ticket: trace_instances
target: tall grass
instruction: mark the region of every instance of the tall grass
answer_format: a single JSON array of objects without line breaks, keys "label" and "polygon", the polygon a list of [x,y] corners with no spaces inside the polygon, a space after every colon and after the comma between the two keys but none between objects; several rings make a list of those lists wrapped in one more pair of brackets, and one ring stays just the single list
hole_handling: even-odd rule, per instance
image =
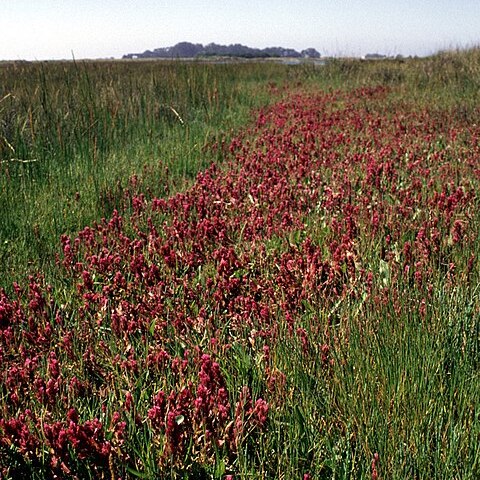
[{"label": "tall grass", "polygon": [[316,76],[326,88],[351,88],[363,86],[386,85],[397,87],[399,96],[405,101],[417,102],[417,104],[441,107],[461,102],[464,109],[466,103],[470,106],[478,102],[480,94],[480,47],[463,51],[455,50],[441,52],[428,58],[409,58],[378,60],[334,59],[327,63],[324,69]]},{"label": "tall grass", "polygon": [[[231,131],[248,120],[252,108],[269,101],[268,83],[286,80],[290,74],[287,68],[273,64],[254,64],[230,65],[195,63],[143,62],[66,62],[18,63],[0,64],[0,203],[2,211],[0,218],[0,285],[6,285],[31,268],[49,271],[59,234],[73,232],[112,213],[114,208],[122,208],[125,190],[143,191],[152,195],[162,195],[176,184],[180,189],[182,182],[191,180],[200,169],[219,158],[222,142],[226,142]],[[218,143],[217,154],[204,150]],[[135,174],[134,186],[129,180]]]}]

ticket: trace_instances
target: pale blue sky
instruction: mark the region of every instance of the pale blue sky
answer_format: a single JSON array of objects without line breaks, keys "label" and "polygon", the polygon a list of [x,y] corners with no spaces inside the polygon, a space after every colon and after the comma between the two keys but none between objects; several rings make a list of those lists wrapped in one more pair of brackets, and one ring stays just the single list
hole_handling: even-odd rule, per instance
[{"label": "pale blue sky", "polygon": [[72,58],[72,50],[75,58],[120,57],[124,54],[173,45],[181,40],[206,44],[212,42],[224,44],[241,43],[252,47],[283,46],[300,50],[309,47],[315,47],[323,55],[351,55],[358,56],[374,52],[389,54],[426,55],[441,49],[480,45],[480,0],[300,0],[222,0],[179,0],[175,1],[131,0],[0,0],[0,59],[49,59]]}]

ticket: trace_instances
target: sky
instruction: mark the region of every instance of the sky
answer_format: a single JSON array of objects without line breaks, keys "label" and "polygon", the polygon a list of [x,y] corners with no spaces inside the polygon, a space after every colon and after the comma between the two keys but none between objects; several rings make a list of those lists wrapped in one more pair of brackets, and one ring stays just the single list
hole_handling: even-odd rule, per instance
[{"label": "sky", "polygon": [[170,46],[182,41],[206,44],[213,42],[223,44],[239,43],[258,48],[277,46],[299,50],[314,47],[324,56],[362,56],[368,53],[380,53],[390,55],[428,55],[440,50],[471,47],[480,44],[480,0],[299,0],[205,0],[200,1],[186,0],[0,0],[0,60],[30,60],[100,58],[120,58],[123,54]]}]

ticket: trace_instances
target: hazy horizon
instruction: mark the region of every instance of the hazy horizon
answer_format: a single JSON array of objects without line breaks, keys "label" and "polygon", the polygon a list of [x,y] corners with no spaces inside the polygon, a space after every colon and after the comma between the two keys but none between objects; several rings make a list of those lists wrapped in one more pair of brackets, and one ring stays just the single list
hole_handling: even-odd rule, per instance
[{"label": "hazy horizon", "polygon": [[125,0],[83,1],[64,0],[60,3],[54,0],[15,0],[4,5],[0,19],[0,60],[41,60],[97,58],[119,58],[125,54],[171,46],[183,41],[205,45],[212,42],[226,45],[238,43],[254,48],[279,46],[300,51],[311,47],[316,49],[324,56],[363,56],[368,53],[426,56],[440,50],[472,47],[480,44],[480,7],[477,0],[439,1],[406,0],[400,4],[392,0],[375,1],[367,0],[336,1],[332,0],[304,0],[293,4],[284,0],[205,1],[195,2],[188,0],[173,2],[147,0],[129,1]]}]

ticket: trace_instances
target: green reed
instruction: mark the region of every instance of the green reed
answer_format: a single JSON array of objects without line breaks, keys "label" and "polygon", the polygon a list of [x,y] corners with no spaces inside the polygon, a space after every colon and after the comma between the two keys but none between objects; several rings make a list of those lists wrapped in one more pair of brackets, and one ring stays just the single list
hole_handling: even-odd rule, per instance
[{"label": "green reed", "polygon": [[[0,65],[0,201],[3,213],[0,219],[0,284],[5,286],[31,268],[49,270],[60,234],[74,232],[88,224],[111,214],[114,208],[121,209],[125,190],[139,191],[139,184],[152,195],[161,195],[173,185],[193,178],[198,170],[220,157],[221,153],[203,153],[212,145],[226,139],[233,128],[249,120],[250,109],[269,101],[267,83],[287,79],[291,73],[284,65],[251,63],[234,65],[166,62],[99,61],[95,62],[74,62],[8,63]],[[129,180],[136,175],[133,185]]]}]

